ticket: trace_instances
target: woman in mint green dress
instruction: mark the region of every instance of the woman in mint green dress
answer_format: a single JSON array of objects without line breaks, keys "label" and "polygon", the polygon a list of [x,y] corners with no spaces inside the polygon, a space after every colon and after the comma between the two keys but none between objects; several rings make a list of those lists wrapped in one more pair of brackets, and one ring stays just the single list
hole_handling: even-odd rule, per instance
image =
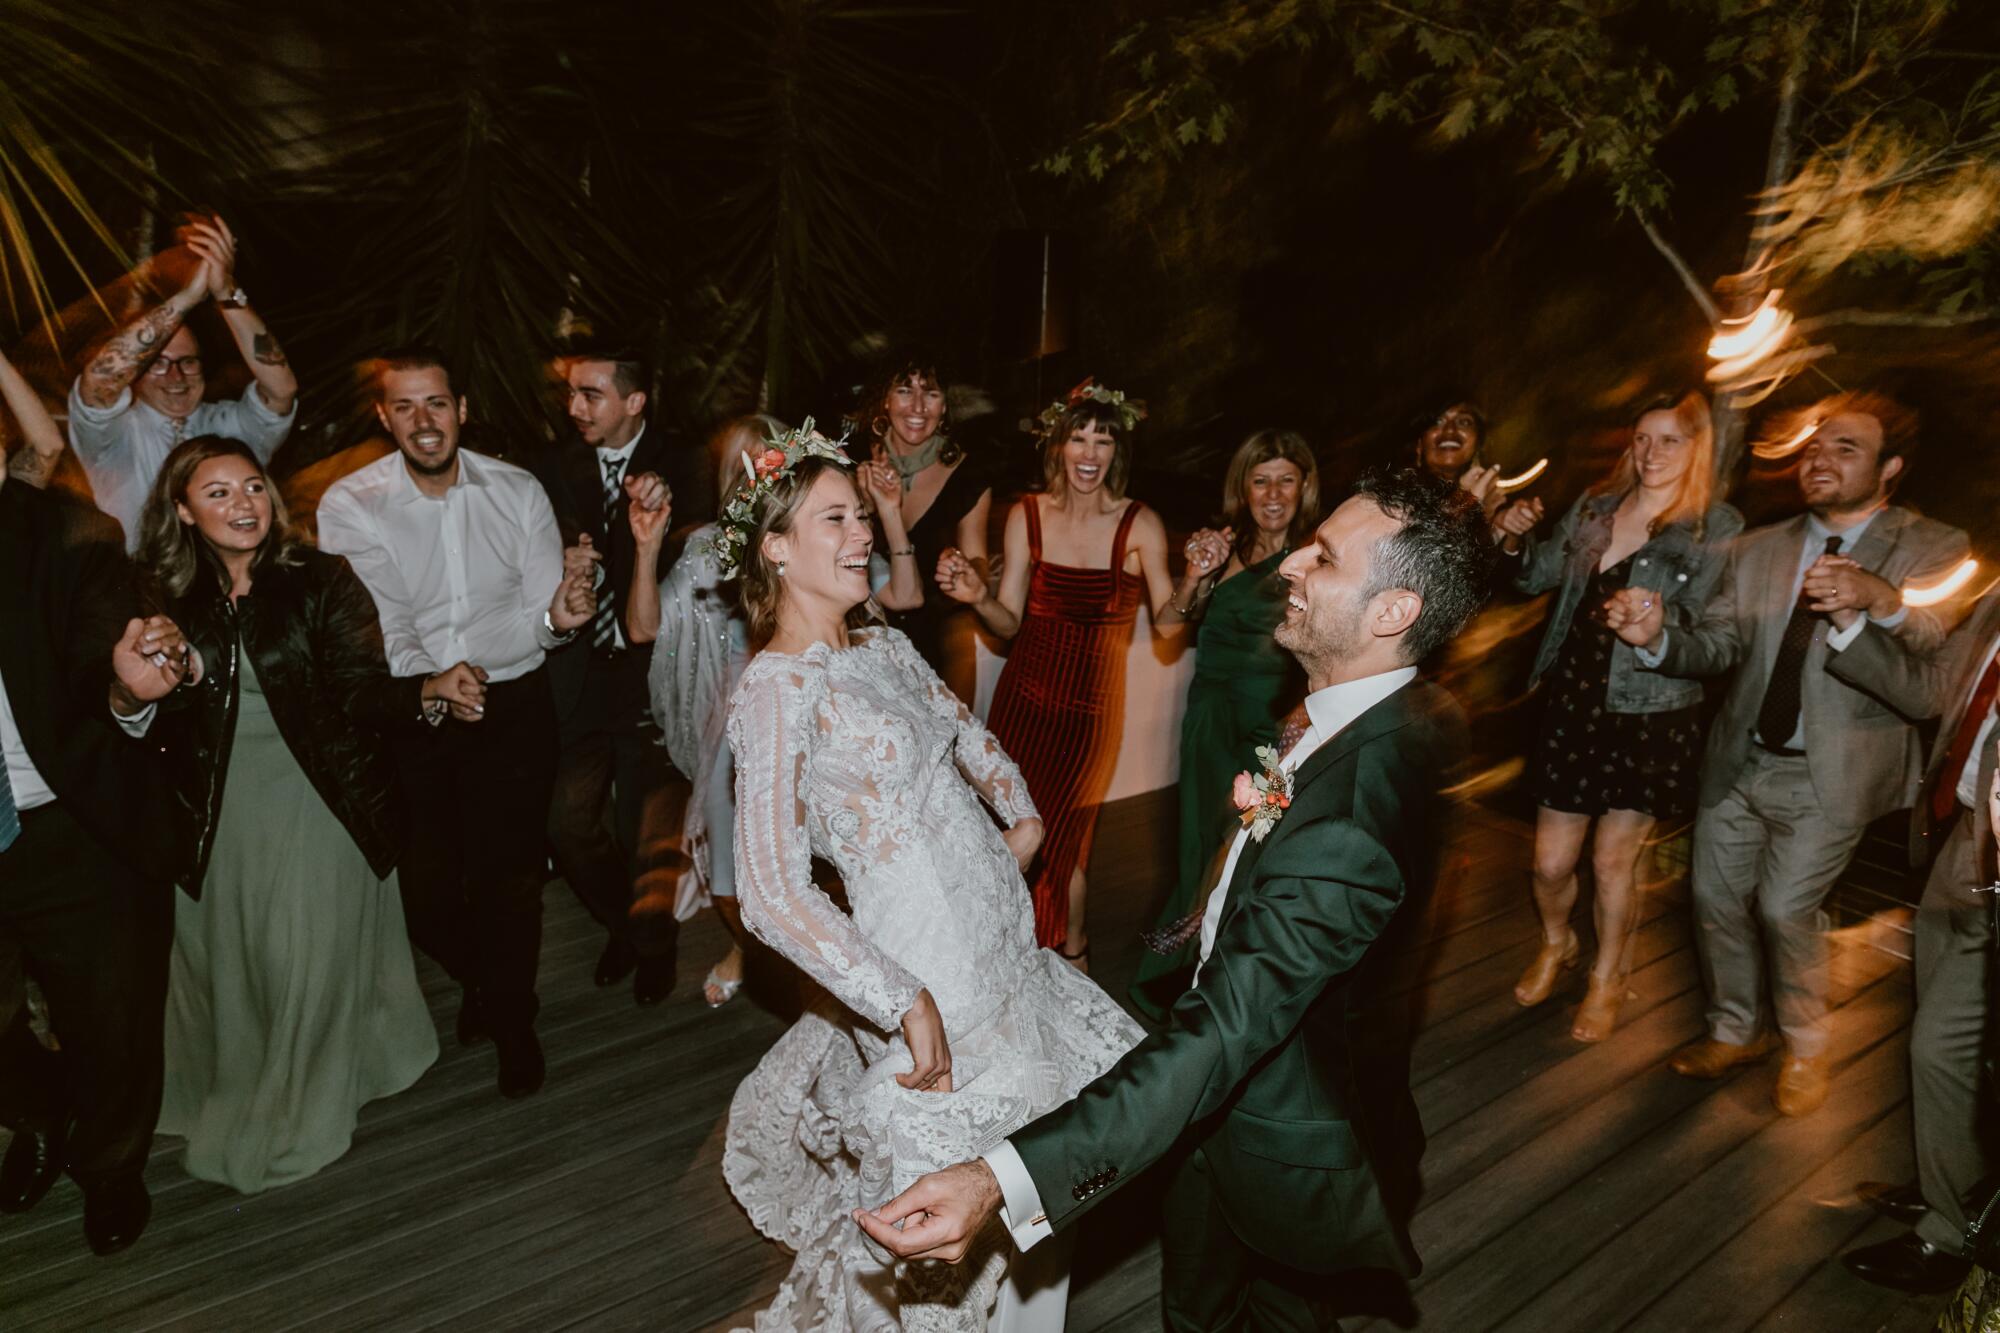
[{"label": "woman in mint green dress", "polygon": [[1276,743],[1286,716],[1303,698],[1304,675],[1271,637],[1285,610],[1286,586],[1276,573],[1283,556],[1311,535],[1318,521],[1318,474],[1312,453],[1302,437],[1290,431],[1262,430],[1247,438],[1232,457],[1225,483],[1224,528],[1197,532],[1185,545],[1189,565],[1202,575],[1187,613],[1200,618],[1195,665],[1183,716],[1179,760],[1180,833],[1177,882],[1152,931],[1130,994],[1138,1009],[1158,1021],[1188,983],[1194,965],[1200,914],[1217,868],[1214,864],[1237,824],[1229,798],[1234,776],[1254,767],[1255,748]]},{"label": "woman in mint green dress", "polygon": [[201,657],[201,678],[165,700],[157,733],[167,749],[187,852],[176,916],[165,1030],[165,1086],[159,1130],[186,1138],[183,1165],[189,1174],[251,1194],[310,1175],[347,1152],[361,1105],[410,1087],[438,1057],[437,1034],[417,982],[394,872],[405,811],[394,787],[384,731],[422,725],[437,678],[390,676],[373,599],[343,560],[297,543],[257,458],[235,440],[197,435],[169,454],[143,516],[140,558],[157,594]]}]

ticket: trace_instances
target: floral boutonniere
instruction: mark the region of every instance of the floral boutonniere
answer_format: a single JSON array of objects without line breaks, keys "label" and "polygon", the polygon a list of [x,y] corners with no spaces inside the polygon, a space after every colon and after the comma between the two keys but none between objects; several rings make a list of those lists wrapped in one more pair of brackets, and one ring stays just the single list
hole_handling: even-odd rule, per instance
[{"label": "floral boutonniere", "polygon": [[1241,824],[1249,830],[1252,840],[1261,843],[1291,804],[1291,775],[1282,768],[1278,751],[1271,746],[1258,746],[1255,755],[1263,771],[1255,775],[1246,771],[1236,775],[1232,790],[1232,802],[1239,811]]}]

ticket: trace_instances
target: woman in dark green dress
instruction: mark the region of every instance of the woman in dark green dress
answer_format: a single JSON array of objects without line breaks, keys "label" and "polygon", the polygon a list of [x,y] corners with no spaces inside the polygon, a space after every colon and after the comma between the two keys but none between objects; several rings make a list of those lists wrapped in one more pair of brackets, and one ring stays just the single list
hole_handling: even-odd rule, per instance
[{"label": "woman in dark green dress", "polygon": [[1286,715],[1303,697],[1303,675],[1271,636],[1284,613],[1287,586],[1275,574],[1283,556],[1311,534],[1318,521],[1318,477],[1313,455],[1301,435],[1266,429],[1250,436],[1236,451],[1226,476],[1224,527],[1198,532],[1186,543],[1189,565],[1203,574],[1185,614],[1200,618],[1194,676],[1185,702],[1179,755],[1181,813],[1177,883],[1158,920],[1130,993],[1138,1008],[1159,1020],[1188,983],[1194,965],[1201,910],[1235,821],[1229,797],[1234,776],[1255,766],[1255,748],[1275,743]]}]

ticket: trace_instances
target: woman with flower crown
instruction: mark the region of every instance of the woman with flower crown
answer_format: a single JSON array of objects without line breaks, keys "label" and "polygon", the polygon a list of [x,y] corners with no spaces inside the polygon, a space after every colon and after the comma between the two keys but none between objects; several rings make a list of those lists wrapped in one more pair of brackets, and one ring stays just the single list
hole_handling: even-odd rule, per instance
[{"label": "woman with flower crown", "polygon": [[1142,596],[1158,629],[1181,624],[1188,616],[1196,578],[1176,590],[1168,572],[1166,527],[1155,513],[1124,494],[1133,432],[1145,413],[1142,404],[1088,379],[1043,412],[1045,491],[1024,497],[1007,516],[999,592],[991,593],[974,565],[956,550],[944,553],[935,576],[948,596],[972,606],[990,631],[1014,642],[988,714],[998,743],[1021,765],[1032,798],[1047,824],[1047,836],[1032,877],[1037,939],[1087,972],[1088,945],[1084,919],[1085,876],[1098,810],[1112,774],[1121,737],[1126,657]]},{"label": "woman with flower crown", "polygon": [[[996,1225],[975,1260],[959,1267],[897,1263],[851,1222],[853,1209],[879,1207],[923,1173],[963,1159],[1068,1099],[1139,1040],[1140,1030],[1105,993],[1037,945],[1021,866],[1035,855],[1043,832],[1018,768],[898,631],[869,622],[872,523],[844,456],[805,423],[750,461],[756,479],[726,505],[713,546],[725,574],[737,576],[753,655],[732,702],[727,730],[737,769],[736,881],[744,924],[828,992],[762,1059],[733,1098],[722,1167],[735,1196],[760,1230],[796,1251],[795,1263],[756,1330],[1060,1330],[1068,1280],[1061,1262],[1022,1262]],[[811,881],[814,855],[841,873],[850,910],[842,913]]]}]

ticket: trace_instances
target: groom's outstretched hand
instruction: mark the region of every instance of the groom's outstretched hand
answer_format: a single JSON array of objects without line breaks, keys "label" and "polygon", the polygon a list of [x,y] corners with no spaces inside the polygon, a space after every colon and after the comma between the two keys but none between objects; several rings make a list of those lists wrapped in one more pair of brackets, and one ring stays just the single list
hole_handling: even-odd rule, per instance
[{"label": "groom's outstretched hand", "polygon": [[970,1242],[1002,1205],[1002,1193],[993,1172],[983,1160],[974,1160],[923,1176],[906,1191],[874,1211],[854,1210],[853,1219],[877,1242],[892,1253],[904,1259],[934,1259],[957,1264],[965,1256]]}]

